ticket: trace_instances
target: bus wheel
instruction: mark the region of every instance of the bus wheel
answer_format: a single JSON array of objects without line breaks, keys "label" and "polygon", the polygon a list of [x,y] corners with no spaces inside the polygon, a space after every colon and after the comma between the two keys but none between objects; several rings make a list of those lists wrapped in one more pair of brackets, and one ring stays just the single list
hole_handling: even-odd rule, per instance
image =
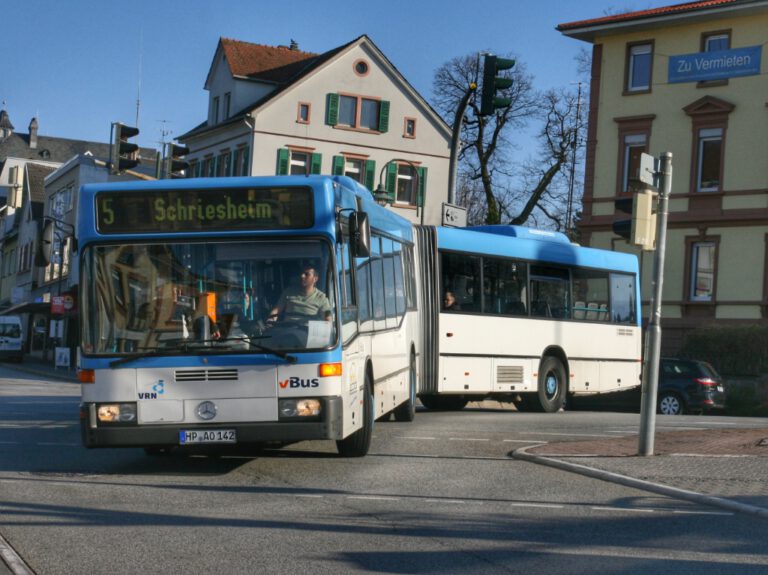
[{"label": "bus wheel", "polygon": [[340,455],[344,457],[361,457],[366,455],[369,449],[371,441],[374,419],[374,400],[372,390],[372,385],[369,374],[366,371],[362,414],[363,420],[362,427],[344,439],[337,441],[337,449]]},{"label": "bus wheel", "polygon": [[538,391],[539,406],[541,411],[552,413],[558,411],[564,406],[567,387],[566,372],[561,362],[556,357],[548,356],[543,360],[539,370]]},{"label": "bus wheel", "polygon": [[416,362],[415,357],[412,353],[410,361],[409,376],[409,399],[394,410],[394,416],[396,421],[403,422],[409,422],[414,420],[415,416],[416,392]]}]

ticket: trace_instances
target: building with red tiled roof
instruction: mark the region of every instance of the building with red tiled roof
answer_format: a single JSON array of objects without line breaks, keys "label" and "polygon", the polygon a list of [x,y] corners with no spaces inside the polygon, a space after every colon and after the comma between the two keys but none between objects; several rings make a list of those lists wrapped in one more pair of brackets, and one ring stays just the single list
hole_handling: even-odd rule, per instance
[{"label": "building with red tiled roof", "polygon": [[439,224],[447,195],[451,129],[367,36],[361,36],[350,42],[322,53],[303,52],[293,40],[289,46],[268,46],[224,38],[220,39],[205,82],[209,103],[206,120],[179,138],[190,149],[191,175],[215,177],[317,173],[348,175],[373,190],[380,184],[388,190],[395,210],[413,221]]},{"label": "building with red tiled roof", "polygon": [[673,153],[672,191],[670,196],[663,292],[663,352],[676,353],[685,334],[698,327],[714,325],[768,325],[768,94],[768,62],[766,56],[768,21],[768,0],[704,0],[560,24],[557,28],[564,35],[593,44],[583,212],[580,227],[583,243],[597,247],[636,252],[641,259],[644,300],[647,304],[651,291],[653,252],[641,252],[613,234],[612,223],[623,216],[615,211],[615,200],[633,195],[630,180],[638,175],[642,153],[658,157],[665,152]]}]

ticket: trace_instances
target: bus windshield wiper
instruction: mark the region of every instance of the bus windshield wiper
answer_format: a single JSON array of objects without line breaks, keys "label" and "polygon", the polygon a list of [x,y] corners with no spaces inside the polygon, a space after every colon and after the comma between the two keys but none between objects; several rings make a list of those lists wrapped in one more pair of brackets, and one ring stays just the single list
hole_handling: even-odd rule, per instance
[{"label": "bus windshield wiper", "polygon": [[278,357],[291,364],[297,363],[297,357],[289,354],[281,350],[275,349],[255,342],[254,339],[262,339],[263,338],[245,337],[240,338],[229,338],[222,341],[228,341],[237,340],[247,342],[249,347]]},{"label": "bus windshield wiper", "polygon": [[186,353],[193,349],[196,353],[202,351],[206,351],[206,349],[193,344],[199,344],[204,342],[190,342],[187,343],[159,348],[143,348],[139,351],[134,352],[114,360],[108,364],[112,368],[139,359],[147,357],[156,357],[165,355],[176,352],[182,352]]}]

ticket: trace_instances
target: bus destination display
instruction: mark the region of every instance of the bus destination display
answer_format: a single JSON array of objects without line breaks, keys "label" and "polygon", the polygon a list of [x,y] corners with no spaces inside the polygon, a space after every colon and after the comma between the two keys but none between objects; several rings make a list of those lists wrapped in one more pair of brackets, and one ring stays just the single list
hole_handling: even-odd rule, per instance
[{"label": "bus destination display", "polygon": [[314,223],[312,195],[309,188],[243,188],[245,189],[147,190],[139,192],[96,193],[96,222],[98,231],[103,234],[143,232],[209,231],[228,231],[252,229],[302,229],[311,227]]}]

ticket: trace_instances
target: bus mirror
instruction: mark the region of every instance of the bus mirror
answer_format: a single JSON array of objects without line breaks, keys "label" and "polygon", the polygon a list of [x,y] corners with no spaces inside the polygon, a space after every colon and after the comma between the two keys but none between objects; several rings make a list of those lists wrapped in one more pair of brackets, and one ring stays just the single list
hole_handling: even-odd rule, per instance
[{"label": "bus mirror", "polygon": [[371,238],[369,220],[366,212],[355,211],[350,214],[349,225],[350,242],[353,248],[355,257],[370,257],[370,252]]},{"label": "bus mirror", "polygon": [[38,240],[38,244],[35,257],[35,264],[39,267],[45,267],[51,263],[53,248],[53,239],[55,222],[51,220],[44,220],[44,224]]}]

